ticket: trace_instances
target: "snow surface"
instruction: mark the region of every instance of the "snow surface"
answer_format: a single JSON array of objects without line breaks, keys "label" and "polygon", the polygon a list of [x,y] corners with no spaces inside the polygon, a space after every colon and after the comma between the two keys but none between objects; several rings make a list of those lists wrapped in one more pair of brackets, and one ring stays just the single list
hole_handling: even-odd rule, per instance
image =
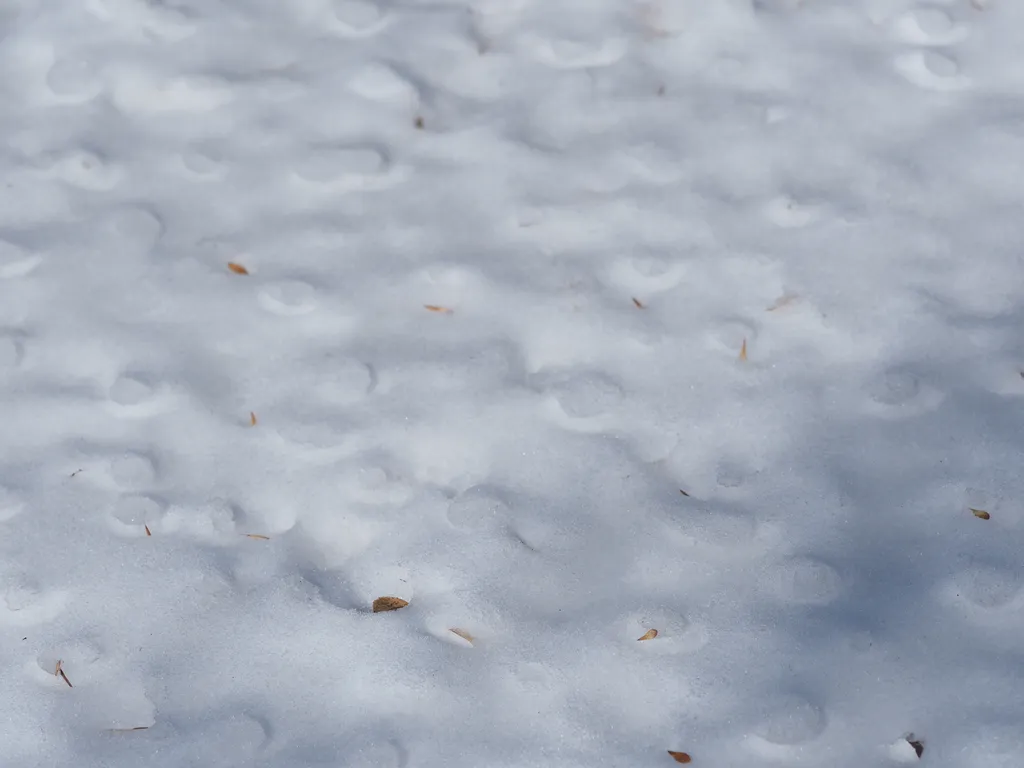
[{"label": "snow surface", "polygon": [[[918,762],[956,768],[1024,767],[1024,414],[1024,46],[1024,2],[999,0],[0,0],[0,408],[0,766],[355,768],[668,766],[684,750],[695,766],[875,768]],[[381,595],[410,601],[395,613],[370,611]]]}]

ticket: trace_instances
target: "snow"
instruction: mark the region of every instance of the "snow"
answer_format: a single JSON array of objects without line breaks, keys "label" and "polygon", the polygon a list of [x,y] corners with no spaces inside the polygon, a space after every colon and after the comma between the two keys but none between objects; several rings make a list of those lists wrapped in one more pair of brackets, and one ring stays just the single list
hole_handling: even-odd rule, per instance
[{"label": "snow", "polygon": [[[385,0],[0,0],[0,416],[0,760],[5,766],[363,768],[667,766],[682,751],[698,766],[943,766],[1013,768],[1024,765],[1024,510],[1022,503],[1024,101],[1023,4],[1008,0]],[[372,612],[383,596],[409,601],[397,611]]]}]

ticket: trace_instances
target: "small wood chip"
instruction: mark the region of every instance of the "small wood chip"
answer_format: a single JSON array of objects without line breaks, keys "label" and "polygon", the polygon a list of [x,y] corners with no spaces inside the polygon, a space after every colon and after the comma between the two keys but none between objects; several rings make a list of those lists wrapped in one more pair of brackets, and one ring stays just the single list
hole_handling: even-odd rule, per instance
[{"label": "small wood chip", "polygon": [[978,518],[985,520],[989,520],[991,516],[990,513],[984,510],[972,508],[969,508],[972,513]]},{"label": "small wood chip", "polygon": [[425,309],[432,312],[446,314],[452,314],[453,310],[449,308],[443,306],[437,305],[424,305]]},{"label": "small wood chip", "polygon": [[644,309],[645,308],[645,304],[635,297],[634,298],[633,296],[632,301],[636,307],[640,309]]},{"label": "small wood chip", "polygon": [[238,263],[233,262],[229,262],[227,266],[231,272],[241,275],[248,275],[249,273],[246,267]]},{"label": "small wood chip", "polygon": [[691,763],[692,759],[688,753],[676,751],[668,750],[668,754],[678,763],[685,764]]},{"label": "small wood chip", "polygon": [[259,534],[247,533],[248,534],[243,534],[244,536],[252,539],[268,541],[271,538],[268,536]]},{"label": "small wood chip", "polygon": [[918,758],[921,759],[924,749],[924,742],[913,735],[915,734],[909,734],[906,738],[907,741],[914,750]]},{"label": "small wood chip", "polygon": [[383,596],[374,600],[372,606],[373,613],[381,612],[385,612],[397,610],[408,606],[409,602],[401,598],[390,596]]},{"label": "small wood chip", "polygon": [[254,412],[250,412],[250,426],[256,426],[258,422],[257,418]]},{"label": "small wood chip", "polygon": [[147,537],[153,536],[150,529],[149,526],[144,524],[144,529]]},{"label": "small wood chip", "polygon": [[471,644],[475,643],[472,635],[467,631],[462,629],[456,628],[451,628],[450,631],[454,634],[462,638]]},{"label": "small wood chip", "polygon": [[63,680],[69,687],[73,688],[73,686],[70,682],[67,676],[62,668],[62,660],[57,660],[54,676],[60,676]]},{"label": "small wood chip", "polygon": [[747,341],[744,337],[738,359],[741,361],[747,361],[748,357],[747,350]]},{"label": "small wood chip", "polygon": [[658,636],[658,630],[652,628],[647,631],[644,635],[638,638],[638,641],[645,641],[653,639]]}]

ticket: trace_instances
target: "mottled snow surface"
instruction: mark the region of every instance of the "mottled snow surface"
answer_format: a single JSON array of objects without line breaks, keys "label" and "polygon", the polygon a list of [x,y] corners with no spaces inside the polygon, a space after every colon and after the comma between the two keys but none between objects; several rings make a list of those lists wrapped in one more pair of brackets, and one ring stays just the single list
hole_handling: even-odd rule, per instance
[{"label": "mottled snow surface", "polygon": [[993,0],[0,0],[0,766],[14,768],[663,768],[690,759],[697,768],[887,768],[907,763],[955,768],[1022,768],[1024,756],[1024,2]]}]

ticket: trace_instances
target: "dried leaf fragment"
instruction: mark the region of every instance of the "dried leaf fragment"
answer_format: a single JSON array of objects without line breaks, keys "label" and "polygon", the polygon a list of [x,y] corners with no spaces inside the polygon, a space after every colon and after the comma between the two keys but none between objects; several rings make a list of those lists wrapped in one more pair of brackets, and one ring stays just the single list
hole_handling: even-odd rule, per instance
[{"label": "dried leaf fragment", "polygon": [[432,312],[446,314],[452,314],[453,310],[444,306],[427,304],[428,305],[424,305],[425,309]]},{"label": "dried leaf fragment", "polygon": [[471,644],[475,643],[472,635],[468,631],[458,628],[451,628],[450,631],[454,634],[460,637],[465,640]]},{"label": "dried leaf fragment", "polygon": [[250,426],[256,426],[258,422],[257,418],[254,412],[250,412]]},{"label": "dried leaf fragment", "polygon": [[686,491],[682,489],[679,489],[680,494],[684,496],[685,497],[690,497],[690,494]]},{"label": "dried leaf fragment", "polygon": [[144,529],[147,537],[153,536],[152,535],[152,534],[148,524],[144,524]]},{"label": "dried leaf fragment", "polygon": [[57,660],[54,676],[60,676],[63,680],[69,687],[73,688],[73,686],[70,682],[67,676],[64,672],[62,668],[62,660]]},{"label": "dried leaf fragment", "polygon": [[374,600],[372,606],[373,613],[381,612],[385,612],[397,610],[405,607],[409,605],[408,601],[397,597],[389,596],[383,596]]},{"label": "dried leaf fragment", "polygon": [[646,631],[644,635],[638,638],[638,641],[645,641],[653,639],[658,636],[658,630],[653,628]]},{"label": "dried leaf fragment", "polygon": [[645,308],[645,304],[635,297],[634,298],[633,296],[632,301],[636,307],[640,309],[644,309]]},{"label": "dried leaf fragment", "polygon": [[748,357],[747,350],[747,341],[744,337],[738,359],[741,361],[747,361]]},{"label": "dried leaf fragment", "polygon": [[991,516],[990,513],[984,510],[972,508],[969,508],[972,513],[978,518],[984,520],[989,520]]},{"label": "dried leaf fragment", "polygon": [[905,737],[906,740],[914,750],[918,758],[921,759],[924,749],[924,742],[921,740],[916,738],[912,732]]},{"label": "dried leaf fragment", "polygon": [[683,752],[668,750],[668,754],[678,763],[683,764],[689,764],[692,760],[691,756],[687,753]]},{"label": "dried leaf fragment", "polygon": [[234,262],[229,262],[228,265],[229,270],[236,274],[243,275],[248,275],[249,273],[246,267],[238,263]]},{"label": "dried leaf fragment", "polygon": [[269,536],[259,534],[247,533],[248,534],[243,534],[244,536],[253,539],[266,541],[271,539]]}]

